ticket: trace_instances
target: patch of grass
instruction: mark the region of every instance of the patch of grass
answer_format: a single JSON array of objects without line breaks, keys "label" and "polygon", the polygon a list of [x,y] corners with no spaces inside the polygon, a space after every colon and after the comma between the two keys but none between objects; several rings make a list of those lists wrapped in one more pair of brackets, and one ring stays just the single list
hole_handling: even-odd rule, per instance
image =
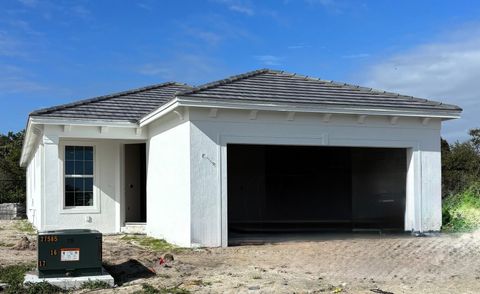
[{"label": "patch of grass", "polygon": [[19,292],[15,292],[15,293],[34,294],[48,294],[61,293],[65,293],[66,291],[57,286],[52,285],[47,282],[41,282],[37,283],[26,283],[26,287]]},{"label": "patch of grass", "polygon": [[251,278],[257,280],[258,279],[262,279],[262,277],[258,275],[255,275]]},{"label": "patch of grass", "polygon": [[90,280],[88,281],[83,283],[81,287],[83,289],[88,289],[92,290],[99,289],[105,289],[110,288],[110,285],[104,281],[94,281]]},{"label": "patch of grass", "polygon": [[121,239],[146,248],[150,249],[154,251],[160,251],[165,252],[170,251],[175,252],[179,252],[182,250],[181,248],[169,243],[162,239],[158,239],[150,237],[137,235],[126,235],[121,238]]},{"label": "patch of grass", "polygon": [[185,294],[190,294],[191,292],[185,289],[177,287],[165,288],[156,288],[148,284],[144,283],[143,285],[142,283],[142,290],[140,291],[135,292],[135,294]]},{"label": "patch of grass", "polygon": [[466,189],[463,192],[449,196],[443,200],[442,211],[443,230],[447,232],[466,232],[475,230],[480,228],[480,181],[471,185]]},{"label": "patch of grass", "polygon": [[36,234],[36,230],[31,223],[27,220],[21,220],[16,222],[14,226],[16,229],[22,232],[29,234]]},{"label": "patch of grass", "polygon": [[23,294],[38,293],[42,294],[57,293],[62,292],[62,289],[45,282],[39,283],[28,283],[25,288],[23,285],[24,277],[26,272],[33,269],[35,265],[25,264],[21,264],[17,265],[13,265],[4,267],[0,267],[0,281],[9,284],[5,291],[5,294]]},{"label": "patch of grass", "polygon": [[13,265],[4,267],[0,267],[0,281],[4,283],[6,283],[11,286],[22,284],[24,280],[24,276],[26,272],[33,269],[34,268],[30,265],[24,264],[21,264],[17,265]]}]

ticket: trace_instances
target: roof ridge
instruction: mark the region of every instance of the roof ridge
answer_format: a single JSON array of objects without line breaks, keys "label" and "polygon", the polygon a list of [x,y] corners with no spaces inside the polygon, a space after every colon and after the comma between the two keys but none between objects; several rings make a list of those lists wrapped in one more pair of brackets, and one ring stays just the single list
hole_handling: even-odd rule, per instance
[{"label": "roof ridge", "polygon": [[190,90],[177,92],[179,93],[176,94],[181,96],[184,95],[193,94],[203,90],[214,88],[218,86],[230,83],[247,78],[255,76],[259,74],[265,73],[268,72],[280,72],[280,71],[264,68],[260,69],[251,71],[241,74],[230,76],[224,79],[218,80],[197,86]]},{"label": "roof ridge", "polygon": [[181,85],[192,87],[185,83],[181,83],[170,81],[171,82],[166,82],[137,88],[129,90],[122,91],[111,94],[103,95],[76,101],[71,102],[50,107],[36,110],[32,111],[28,116],[44,114],[51,112],[68,108],[87,104],[95,102],[102,101],[127,95],[134,94],[150,90],[164,87],[174,85],[182,86]]}]

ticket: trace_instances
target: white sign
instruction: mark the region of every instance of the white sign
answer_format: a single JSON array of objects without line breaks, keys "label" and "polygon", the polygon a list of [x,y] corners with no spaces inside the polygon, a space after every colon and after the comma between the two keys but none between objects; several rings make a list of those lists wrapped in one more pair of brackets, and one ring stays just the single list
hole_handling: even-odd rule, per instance
[{"label": "white sign", "polygon": [[79,261],[80,249],[78,248],[62,248],[61,251],[61,261]]}]

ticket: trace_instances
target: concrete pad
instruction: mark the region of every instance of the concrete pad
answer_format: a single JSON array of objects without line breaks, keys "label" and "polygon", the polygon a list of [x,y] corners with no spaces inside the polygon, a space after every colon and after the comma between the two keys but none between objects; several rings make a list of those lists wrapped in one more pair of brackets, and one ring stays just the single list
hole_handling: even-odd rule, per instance
[{"label": "concrete pad", "polygon": [[29,282],[32,283],[47,282],[55,286],[57,286],[65,290],[75,288],[79,288],[86,282],[91,281],[95,282],[96,281],[102,281],[108,284],[112,287],[114,286],[114,278],[104,269],[102,269],[102,275],[89,276],[73,277],[44,278],[39,278],[37,272],[32,272],[26,273],[24,281],[24,285]]}]

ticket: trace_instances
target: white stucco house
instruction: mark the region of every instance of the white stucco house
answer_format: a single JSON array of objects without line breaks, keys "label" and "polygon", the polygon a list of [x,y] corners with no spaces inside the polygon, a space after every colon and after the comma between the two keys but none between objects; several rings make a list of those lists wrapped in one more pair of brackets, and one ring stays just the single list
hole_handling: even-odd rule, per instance
[{"label": "white stucco house", "polygon": [[176,83],[166,83],[57,106],[32,112],[29,116],[21,162],[27,169],[27,218],[40,230],[75,228],[94,228],[106,233],[116,233],[136,226],[144,229],[147,234],[183,246],[227,246],[231,238],[256,233],[335,230],[394,229],[405,231],[438,231],[441,226],[441,170],[440,133],[442,121],[460,118],[461,109],[453,105],[273,70],[264,69],[246,73],[197,87]]}]

